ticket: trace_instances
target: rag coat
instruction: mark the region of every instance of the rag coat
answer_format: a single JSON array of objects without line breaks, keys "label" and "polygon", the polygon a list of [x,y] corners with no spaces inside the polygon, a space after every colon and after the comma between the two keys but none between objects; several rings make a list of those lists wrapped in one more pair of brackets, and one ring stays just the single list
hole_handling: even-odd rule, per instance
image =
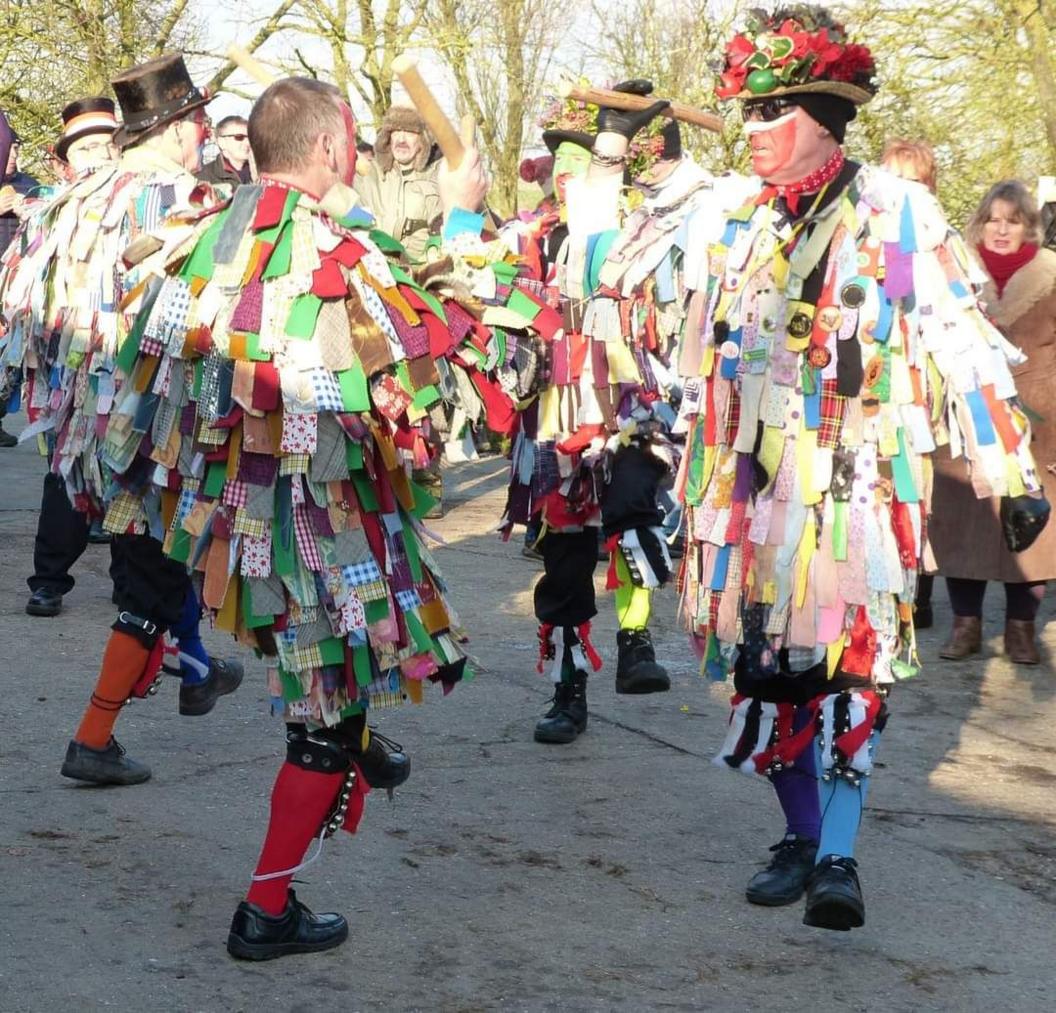
[{"label": "rag coat", "polygon": [[[983,287],[983,298],[988,314],[1010,341],[1026,354],[1027,362],[1012,369],[1017,392],[1032,421],[1032,449],[1048,500],[1056,500],[1056,275],[1056,253],[1045,248],[1011,277],[1000,297],[992,280]],[[1031,548],[1019,554],[1009,553],[1002,538],[999,517],[1000,499],[976,499],[962,465],[945,454],[937,457],[930,529],[931,548],[941,575],[968,579],[1018,582],[1056,579],[1056,525],[1049,524]]]}]

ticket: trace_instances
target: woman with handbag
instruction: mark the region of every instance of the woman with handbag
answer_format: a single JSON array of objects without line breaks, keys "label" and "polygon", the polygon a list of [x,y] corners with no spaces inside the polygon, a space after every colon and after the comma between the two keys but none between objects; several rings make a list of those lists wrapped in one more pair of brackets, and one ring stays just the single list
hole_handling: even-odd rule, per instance
[{"label": "woman with handbag", "polygon": [[[1033,436],[1032,449],[1047,498],[1056,493],[1056,392],[1052,389],[1056,370],[1056,253],[1040,247],[1040,215],[1033,197],[1023,183],[1009,179],[991,187],[968,226],[967,237],[988,277],[982,294],[986,312],[1009,340],[1026,354],[1027,361],[1013,369],[1016,388],[1025,410],[1031,416]],[[952,634],[939,655],[947,660],[962,660],[982,650],[982,609],[987,580],[1004,581],[1006,600],[1004,652],[1014,664],[1034,665],[1040,662],[1034,622],[1047,580],[1056,578],[1056,528],[1048,527],[1027,550],[1013,555],[1002,540],[997,499],[977,499],[961,463],[946,456],[937,461],[929,538],[940,572],[946,577],[954,618]]]}]

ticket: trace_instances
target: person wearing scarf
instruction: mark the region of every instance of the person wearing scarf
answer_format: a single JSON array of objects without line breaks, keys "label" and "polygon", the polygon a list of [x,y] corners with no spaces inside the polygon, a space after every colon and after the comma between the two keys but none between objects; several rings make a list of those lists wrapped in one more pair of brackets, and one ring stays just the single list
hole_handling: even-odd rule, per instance
[{"label": "person wearing scarf", "polygon": [[[1056,374],[1056,253],[1040,247],[1040,213],[1030,192],[1017,180],[997,182],[986,195],[968,227],[967,237],[988,277],[982,293],[986,311],[1010,341],[1026,354],[1027,362],[1014,370],[1016,387],[1025,411],[1032,418],[1033,448],[1039,475],[1050,500],[1056,489],[1056,433],[1053,379]],[[1047,580],[1056,578],[1056,529],[1048,527],[1026,552],[1009,553],[1000,536],[999,504],[995,498],[978,500],[960,462],[943,458],[937,463],[930,536],[939,572],[946,577],[953,616],[953,629],[939,656],[948,660],[963,660],[983,651],[982,612],[987,580],[999,580],[1005,583],[1004,654],[1016,665],[1037,665],[1041,659],[1034,625]]]}]

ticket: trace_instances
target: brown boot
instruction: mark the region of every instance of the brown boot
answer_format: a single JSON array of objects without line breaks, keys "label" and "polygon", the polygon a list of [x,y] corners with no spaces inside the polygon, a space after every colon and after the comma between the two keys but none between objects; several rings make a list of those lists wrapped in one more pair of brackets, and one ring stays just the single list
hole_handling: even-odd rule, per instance
[{"label": "brown boot", "polygon": [[951,660],[962,660],[981,651],[982,645],[982,621],[980,617],[955,615],[952,632],[950,637],[946,644],[940,649],[939,656],[944,659]]},{"label": "brown boot", "polygon": [[1004,647],[1005,653],[1009,660],[1015,664],[1024,665],[1036,665],[1040,663],[1040,655],[1035,637],[1035,625],[1033,621],[1013,620],[1007,620],[1004,635]]}]

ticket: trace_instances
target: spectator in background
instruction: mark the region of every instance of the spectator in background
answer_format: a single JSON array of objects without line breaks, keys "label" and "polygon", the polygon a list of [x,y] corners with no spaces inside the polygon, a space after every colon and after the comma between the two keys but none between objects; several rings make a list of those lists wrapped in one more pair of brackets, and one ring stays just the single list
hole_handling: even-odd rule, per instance
[{"label": "spectator in background", "polygon": [[[24,204],[25,194],[37,184],[35,179],[18,171],[18,152],[20,144],[17,133],[10,127],[4,115],[0,111],[0,157],[5,168],[0,189],[0,254],[6,249],[18,227],[20,220],[15,212]],[[11,371],[3,370],[0,374],[0,448],[10,448],[17,445],[17,438],[3,430],[3,420],[7,413],[8,402],[11,395],[10,385]]]},{"label": "spectator in background", "polygon": [[10,148],[0,189],[0,252],[6,249],[18,228],[21,220],[20,215],[27,197],[40,186],[39,181],[33,177],[21,171],[18,164],[21,148],[21,140],[17,132],[12,130]]},{"label": "spectator in background", "polygon": [[219,150],[217,158],[205,165],[198,175],[199,179],[214,184],[230,184],[233,188],[252,181],[253,173],[250,158],[250,147],[248,139],[248,121],[242,116],[227,116],[219,121],[214,130],[214,139]]},{"label": "spectator in background", "polygon": [[[1036,201],[1025,185],[1014,179],[992,185],[966,229],[966,238],[988,277],[981,294],[986,313],[1014,346],[1026,354],[1026,361],[1012,369],[1017,393],[1032,420],[1032,450],[1047,498],[1056,497],[1056,394],[1052,390],[1056,369],[1056,252],[1039,247],[1042,223]],[[951,461],[948,452],[936,455],[929,538],[939,571],[946,579],[954,620],[951,636],[940,652],[942,659],[961,660],[982,651],[982,611],[987,581],[1003,581],[1006,599],[1004,653],[1016,665],[1038,665],[1041,660],[1034,624],[1047,580],[1056,579],[1056,528],[1048,526],[1026,550],[1013,555],[1001,540],[1001,505],[997,497],[978,499],[960,461]]]}]

